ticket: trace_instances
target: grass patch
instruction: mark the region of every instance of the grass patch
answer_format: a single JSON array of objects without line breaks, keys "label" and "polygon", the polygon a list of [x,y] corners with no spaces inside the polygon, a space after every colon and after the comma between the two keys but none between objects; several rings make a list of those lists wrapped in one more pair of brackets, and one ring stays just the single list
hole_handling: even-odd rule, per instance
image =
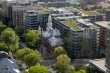
[{"label": "grass patch", "polygon": [[62,23],[66,25],[74,30],[80,30],[82,28],[80,28],[75,25],[76,23],[76,21],[67,21],[69,22],[64,22]]},{"label": "grass patch", "polygon": [[95,11],[85,11],[81,9],[80,10],[80,11],[89,16],[90,16],[100,15],[101,14]]},{"label": "grass patch", "polygon": [[39,10],[38,13],[41,14],[48,14],[50,13],[44,10]]}]

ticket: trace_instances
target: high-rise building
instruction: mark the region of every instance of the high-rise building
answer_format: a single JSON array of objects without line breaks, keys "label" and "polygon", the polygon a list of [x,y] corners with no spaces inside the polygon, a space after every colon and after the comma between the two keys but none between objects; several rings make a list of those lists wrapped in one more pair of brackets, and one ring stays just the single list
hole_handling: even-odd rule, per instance
[{"label": "high-rise building", "polygon": [[81,56],[82,52],[81,51],[81,45],[80,47],[81,42],[85,41],[83,40],[88,40],[89,42],[89,47],[88,49],[90,50],[86,51],[86,52],[84,56],[96,54],[97,52],[97,27],[92,24],[93,23],[88,22],[88,20],[82,19],[77,20],[77,21],[73,19],[68,18],[70,19],[67,18],[69,17],[61,17],[63,18],[59,17],[57,17],[53,19],[53,27],[59,29],[62,35],[62,38],[66,37],[71,38],[72,38],[72,46],[71,44],[72,48],[70,52],[69,50],[69,53],[70,57],[76,57]]},{"label": "high-rise building", "polygon": [[107,42],[106,55],[106,61],[105,59],[106,63],[105,65],[107,68],[107,72],[110,73],[110,23],[108,23],[108,29],[107,38]]},{"label": "high-rise building", "polygon": [[38,10],[42,8],[38,5],[33,5],[35,6],[13,6],[12,9],[12,24],[15,26],[21,26],[25,27],[25,24],[24,26],[25,22],[25,14],[27,10]]},{"label": "high-rise building", "polygon": [[99,35],[99,46],[100,52],[105,54],[106,45],[107,41],[107,37],[108,25],[109,22],[107,21],[100,21],[98,22],[94,22],[94,26],[95,24],[99,29],[99,33],[98,31]]}]

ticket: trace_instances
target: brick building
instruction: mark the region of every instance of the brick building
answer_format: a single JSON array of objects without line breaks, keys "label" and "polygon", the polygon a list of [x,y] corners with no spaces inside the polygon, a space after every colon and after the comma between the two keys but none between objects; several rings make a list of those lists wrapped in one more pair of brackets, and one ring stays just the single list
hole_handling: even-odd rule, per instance
[{"label": "brick building", "polygon": [[[98,31],[99,35],[99,44],[100,52],[102,53],[104,53],[106,49],[107,41],[107,32],[108,28],[107,30],[108,24],[108,22],[106,21],[98,21],[100,22],[95,22],[94,25],[96,25],[99,29],[99,33]],[[102,51],[103,52],[101,52],[101,51]]]},{"label": "brick building", "polygon": [[55,48],[59,46],[63,46],[63,42],[61,38],[60,39],[61,35],[61,34],[59,30],[55,29],[52,28],[52,20],[50,15],[49,14],[48,21],[46,31],[42,31],[40,27],[38,28],[40,29],[38,29],[42,36],[42,40],[41,41],[43,46],[47,48],[46,50],[52,55],[54,51]]}]

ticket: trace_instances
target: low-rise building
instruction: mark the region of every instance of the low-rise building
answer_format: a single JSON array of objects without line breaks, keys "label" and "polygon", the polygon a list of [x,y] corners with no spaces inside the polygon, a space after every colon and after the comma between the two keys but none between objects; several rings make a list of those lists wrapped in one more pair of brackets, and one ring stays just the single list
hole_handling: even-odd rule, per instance
[{"label": "low-rise building", "polygon": [[12,56],[11,54],[7,54],[6,52],[2,51],[0,51],[0,73],[22,73],[19,69],[16,61]]}]

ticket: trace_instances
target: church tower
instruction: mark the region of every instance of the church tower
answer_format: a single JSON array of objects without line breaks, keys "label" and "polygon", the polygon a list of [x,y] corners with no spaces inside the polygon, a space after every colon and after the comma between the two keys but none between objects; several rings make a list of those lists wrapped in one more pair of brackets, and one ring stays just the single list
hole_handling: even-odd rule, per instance
[{"label": "church tower", "polygon": [[52,26],[52,20],[51,15],[49,15],[48,20],[46,31],[48,31],[52,29],[53,29]]}]

